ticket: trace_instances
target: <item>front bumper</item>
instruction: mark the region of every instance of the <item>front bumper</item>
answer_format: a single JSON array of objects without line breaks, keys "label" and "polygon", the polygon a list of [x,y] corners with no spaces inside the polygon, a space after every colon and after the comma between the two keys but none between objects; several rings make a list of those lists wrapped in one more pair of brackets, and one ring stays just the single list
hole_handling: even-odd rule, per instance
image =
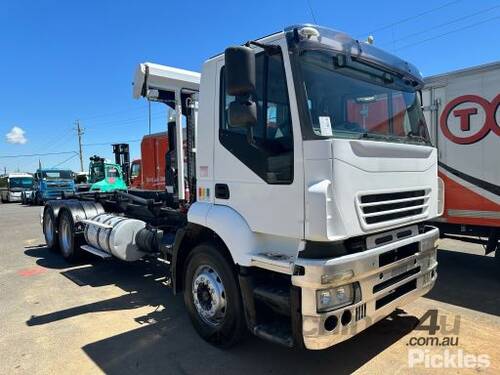
[{"label": "front bumper", "polygon": [[[303,275],[293,275],[292,284],[301,288],[302,334],[305,347],[314,350],[327,348],[350,338],[387,316],[398,307],[404,305],[425,294],[433,287],[437,276],[436,243],[439,237],[439,232],[437,228],[426,226],[423,233],[364,251],[337,258],[323,260],[299,258],[295,264],[304,267]],[[316,290],[358,282],[361,293],[360,300],[351,305],[323,313],[317,313]],[[387,263],[387,254],[398,254],[398,250],[405,249],[402,253],[412,246],[416,249],[408,256],[396,256]],[[325,275],[330,277],[327,285],[321,277]]]},{"label": "front bumper", "polygon": [[47,191],[44,191],[42,194],[42,198],[45,200],[57,199],[61,199],[63,195],[64,194],[69,195],[67,194],[72,194],[75,192],[72,190],[51,190]]},{"label": "front bumper", "polygon": [[21,200],[21,192],[9,192],[8,198],[9,202],[20,202]]}]

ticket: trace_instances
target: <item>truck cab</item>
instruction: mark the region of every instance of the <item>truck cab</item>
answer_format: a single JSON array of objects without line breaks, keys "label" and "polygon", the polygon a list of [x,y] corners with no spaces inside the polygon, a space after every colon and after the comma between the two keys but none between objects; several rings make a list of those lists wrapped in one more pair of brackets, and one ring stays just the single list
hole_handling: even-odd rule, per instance
[{"label": "truck cab", "polygon": [[74,175],[71,170],[49,169],[38,169],[34,176],[34,192],[33,203],[41,205],[50,200],[62,198],[64,194],[73,194],[75,191]]},{"label": "truck cab", "polygon": [[[442,196],[437,177],[437,153],[430,141],[420,102],[421,75],[413,65],[366,43],[360,42],[341,32],[310,25],[298,25],[240,47],[231,48],[204,63],[196,99],[199,107],[195,141],[196,201],[189,205],[188,228],[205,229],[221,240],[231,260],[240,270],[240,285],[244,300],[255,301],[255,288],[244,286],[261,284],[263,270],[282,276],[275,278],[275,291],[285,279],[285,294],[300,311],[298,335],[308,349],[321,349],[342,341],[384,317],[397,307],[429,291],[437,278],[436,245],[438,230],[423,223],[441,214],[437,196]],[[141,67],[136,74],[135,94],[155,100],[175,91],[177,106],[181,105],[184,84],[179,83],[178,91],[162,86],[160,69],[153,65]],[[251,331],[266,337],[273,331],[268,315],[251,310]],[[200,315],[221,313],[222,303],[208,313],[196,297],[193,306]],[[260,285],[259,298],[280,298],[271,291],[273,285]],[[184,179],[178,175],[177,190],[181,201]],[[175,280],[180,289],[193,289],[180,278]],[[294,328],[294,313],[287,324]],[[183,135],[178,129],[176,143]],[[179,161],[185,156],[178,149]],[[185,167],[179,163],[177,173]]]},{"label": "truck cab", "polygon": [[130,188],[140,192],[144,191],[159,192],[165,191],[166,157],[168,146],[168,141],[167,132],[158,132],[160,133],[149,134],[144,136],[141,141],[141,158],[132,161],[130,169],[130,175],[131,179]]}]

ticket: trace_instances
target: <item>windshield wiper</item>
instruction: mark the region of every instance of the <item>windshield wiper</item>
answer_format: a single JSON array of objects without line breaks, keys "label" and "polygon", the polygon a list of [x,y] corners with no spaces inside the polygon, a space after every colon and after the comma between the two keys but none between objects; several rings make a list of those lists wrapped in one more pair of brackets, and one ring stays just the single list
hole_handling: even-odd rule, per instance
[{"label": "windshield wiper", "polygon": [[366,131],[362,133],[361,133],[359,137],[361,139],[379,139],[388,140],[389,138],[390,137],[380,134],[374,134]]},{"label": "windshield wiper", "polygon": [[426,138],[419,135],[414,134],[413,131],[411,131],[407,133],[406,136],[410,139],[422,142],[427,144],[428,142],[428,140]]}]

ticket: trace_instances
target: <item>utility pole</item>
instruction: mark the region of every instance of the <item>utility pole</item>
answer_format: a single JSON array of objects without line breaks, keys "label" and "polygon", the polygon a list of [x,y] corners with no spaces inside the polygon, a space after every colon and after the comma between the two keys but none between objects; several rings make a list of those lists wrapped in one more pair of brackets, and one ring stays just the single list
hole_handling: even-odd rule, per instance
[{"label": "utility pole", "polygon": [[82,136],[84,133],[83,129],[80,126],[79,120],[77,120],[76,123],[76,127],[78,138],[79,148],[80,168],[81,172],[83,172],[84,171],[83,166],[83,160],[82,141]]}]

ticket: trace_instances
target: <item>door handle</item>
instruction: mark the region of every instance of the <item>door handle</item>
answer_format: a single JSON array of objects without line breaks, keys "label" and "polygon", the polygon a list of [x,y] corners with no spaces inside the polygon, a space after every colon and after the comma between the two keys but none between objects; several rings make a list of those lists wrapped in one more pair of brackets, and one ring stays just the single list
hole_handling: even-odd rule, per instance
[{"label": "door handle", "polygon": [[215,183],[215,198],[222,199],[229,199],[230,197],[230,193],[229,188],[227,184],[221,184],[217,183],[216,185]]}]

